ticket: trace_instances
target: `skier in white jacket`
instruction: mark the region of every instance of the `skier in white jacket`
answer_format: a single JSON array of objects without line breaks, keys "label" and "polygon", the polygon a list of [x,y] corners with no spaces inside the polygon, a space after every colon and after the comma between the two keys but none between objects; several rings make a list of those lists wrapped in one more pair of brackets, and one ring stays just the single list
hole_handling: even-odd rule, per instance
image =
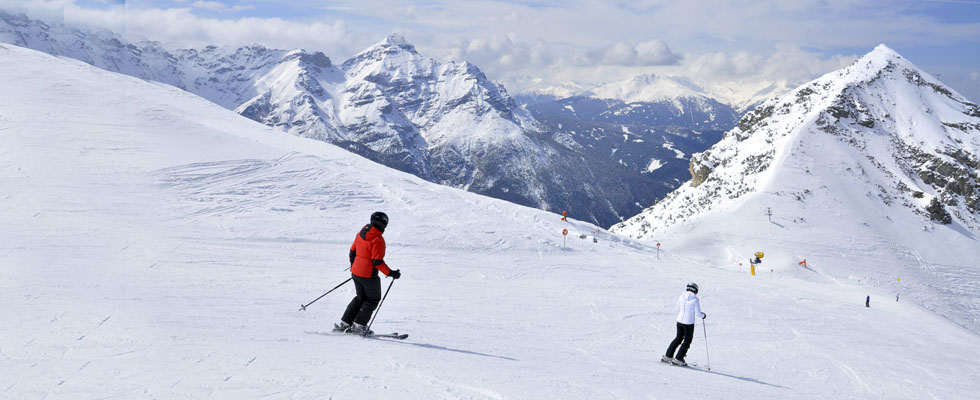
[{"label": "skier in white jacket", "polygon": [[[683,366],[687,365],[684,359],[693,340],[695,316],[699,316],[702,320],[706,318],[706,314],[701,311],[699,300],[697,296],[698,290],[697,284],[692,282],[687,285],[686,290],[679,296],[677,304],[677,333],[661,360],[663,362]],[[680,344],[676,357],[674,357],[674,352]]]}]

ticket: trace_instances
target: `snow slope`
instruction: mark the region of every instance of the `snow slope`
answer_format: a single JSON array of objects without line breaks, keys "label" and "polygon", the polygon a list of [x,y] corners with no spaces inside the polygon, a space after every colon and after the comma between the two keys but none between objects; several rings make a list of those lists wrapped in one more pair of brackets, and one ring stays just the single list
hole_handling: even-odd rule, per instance
[{"label": "snow slope", "polygon": [[[973,398],[980,388],[980,342],[974,334],[913,303],[877,301],[891,293],[844,283],[805,279],[789,273],[753,278],[721,264],[705,264],[667,244],[658,256],[654,249],[601,231],[593,244],[590,225],[431,183],[375,164],[328,144],[280,133],[173,87],[140,80],[10,45],[0,45],[0,301],[0,394],[6,398],[384,398],[388,399],[659,398]],[[387,262],[403,272],[377,316],[375,330],[410,332],[408,341],[394,342],[325,334],[353,293],[349,285],[300,312],[297,308],[346,278],[347,248],[360,225],[376,209],[390,213]],[[707,365],[704,331],[709,335],[711,371],[664,366],[656,362],[673,333],[674,301],[687,280],[700,282],[708,326],[701,328],[687,360]],[[871,309],[860,305],[867,292],[874,298]],[[571,231],[564,247],[558,232],[565,227]]]},{"label": "snow slope", "polygon": [[679,237],[707,258],[735,266],[757,250],[770,254],[764,266],[782,270],[799,270],[798,262],[806,258],[818,273],[812,278],[837,280],[876,287],[913,300],[970,329],[980,333],[980,270],[974,261],[980,256],[980,159],[980,109],[923,72],[883,44],[845,69],[827,74],[779,98],[765,102],[748,115],[714,147],[692,158],[691,169],[694,179],[657,204],[613,229],[633,237],[663,240]]}]

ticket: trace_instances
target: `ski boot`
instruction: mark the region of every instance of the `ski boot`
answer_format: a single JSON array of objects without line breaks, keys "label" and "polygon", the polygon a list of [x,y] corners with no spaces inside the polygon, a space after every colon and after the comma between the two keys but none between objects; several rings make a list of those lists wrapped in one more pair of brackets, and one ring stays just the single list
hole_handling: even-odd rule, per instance
[{"label": "ski boot", "polygon": [[372,335],[374,332],[370,330],[364,325],[359,324],[355,323],[350,327],[349,333],[358,334],[364,336]]},{"label": "ski boot", "polygon": [[345,333],[349,331],[351,329],[351,325],[345,322],[341,321],[340,323],[335,323],[334,326],[333,332],[341,333]]}]

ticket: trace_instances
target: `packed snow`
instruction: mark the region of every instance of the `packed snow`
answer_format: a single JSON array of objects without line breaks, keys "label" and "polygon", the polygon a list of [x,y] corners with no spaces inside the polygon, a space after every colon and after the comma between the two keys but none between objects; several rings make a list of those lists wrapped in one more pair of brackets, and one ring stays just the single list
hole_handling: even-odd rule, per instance
[{"label": "packed snow", "polygon": [[[776,273],[751,276],[720,253],[756,251],[759,244],[723,235],[701,244],[663,236],[661,248],[602,231],[588,224],[431,183],[378,165],[328,144],[275,131],[179,89],[100,70],[84,63],[0,44],[0,288],[4,311],[0,316],[0,392],[4,398],[388,398],[392,399],[797,398],[974,399],[980,388],[980,341],[977,335],[910,301],[891,302],[892,288],[869,287],[783,266],[790,255],[771,255]],[[391,287],[372,329],[410,333],[405,342],[328,334],[354,291],[349,285],[302,310],[298,308],[347,278],[347,251],[356,232],[377,209],[389,213],[387,263],[404,273]],[[674,302],[689,280],[699,283],[706,324],[699,327],[688,358],[698,369],[666,366],[658,361],[674,333]],[[811,238],[828,253],[861,249],[872,253],[874,241],[835,244],[823,236]]]}]

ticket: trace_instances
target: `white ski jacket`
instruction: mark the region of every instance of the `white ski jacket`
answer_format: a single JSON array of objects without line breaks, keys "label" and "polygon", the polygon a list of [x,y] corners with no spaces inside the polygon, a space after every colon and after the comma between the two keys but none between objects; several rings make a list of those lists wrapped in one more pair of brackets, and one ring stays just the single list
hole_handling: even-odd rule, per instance
[{"label": "white ski jacket", "polygon": [[677,303],[677,322],[686,325],[693,325],[695,322],[695,316],[702,318],[705,316],[700,307],[699,299],[693,292],[685,291],[680,296]]}]

